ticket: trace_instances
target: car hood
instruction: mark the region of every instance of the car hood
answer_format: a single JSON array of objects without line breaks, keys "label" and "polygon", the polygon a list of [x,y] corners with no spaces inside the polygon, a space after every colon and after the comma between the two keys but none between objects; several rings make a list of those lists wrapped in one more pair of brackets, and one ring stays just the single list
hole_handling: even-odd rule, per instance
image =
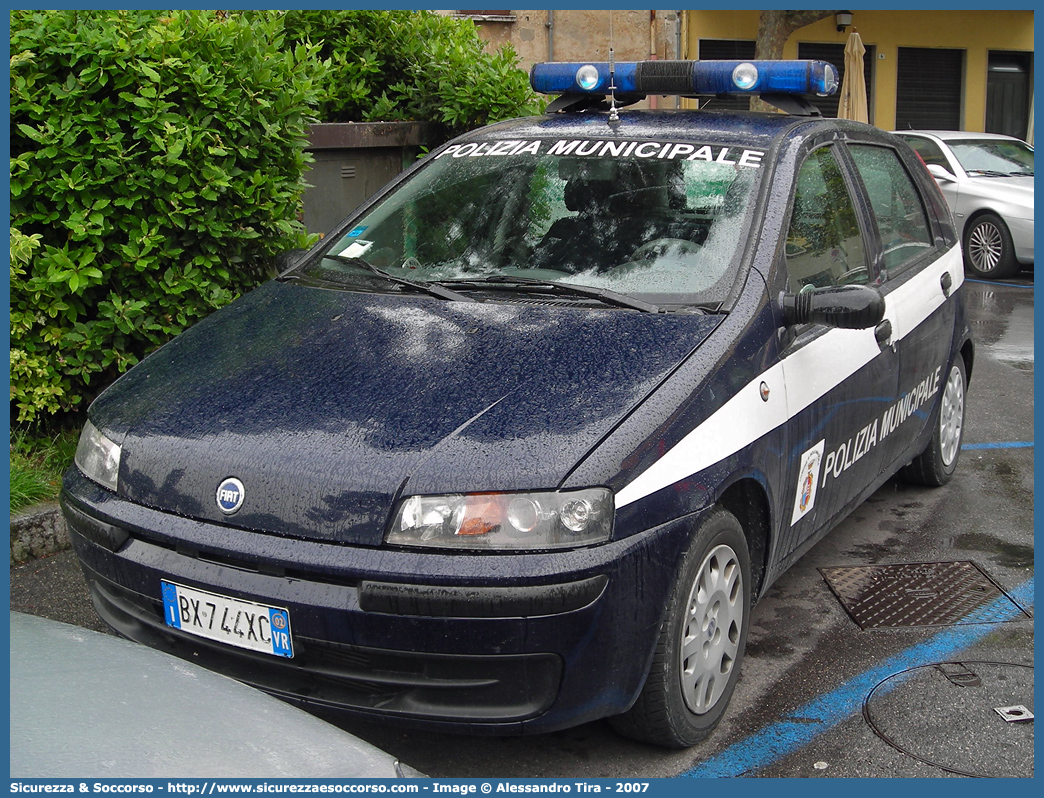
[{"label": "car hood", "polygon": [[9,627],[10,681],[10,716],[16,732],[11,738],[9,775],[13,778],[179,778],[189,769],[194,778],[362,778],[371,779],[396,777],[399,767],[391,755],[307,712],[218,673],[132,641],[43,618],[11,612]]},{"label": "car hood", "polygon": [[[99,397],[91,408],[92,422],[123,447],[118,492],[131,501],[183,515],[267,533],[379,546],[390,510],[398,495],[552,488],[710,333],[721,317],[495,303],[450,302],[416,296],[359,293],[271,282],[200,323],[136,366]],[[218,484],[230,476],[245,484],[243,505],[234,515],[224,516],[215,502]]]}]

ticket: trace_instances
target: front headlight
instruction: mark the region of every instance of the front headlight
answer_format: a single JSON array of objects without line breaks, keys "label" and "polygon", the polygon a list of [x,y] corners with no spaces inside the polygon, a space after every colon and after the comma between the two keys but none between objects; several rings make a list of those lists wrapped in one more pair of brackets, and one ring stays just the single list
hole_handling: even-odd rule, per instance
[{"label": "front headlight", "polygon": [[86,477],[113,491],[117,490],[119,468],[121,453],[121,447],[110,440],[97,429],[91,422],[87,421],[81,433],[74,459],[75,464]]},{"label": "front headlight", "polygon": [[405,499],[399,506],[385,541],[391,544],[444,548],[487,549],[540,549],[573,547],[607,541],[611,535],[614,512],[613,493],[603,487],[562,492],[457,494],[438,496],[415,496]]}]

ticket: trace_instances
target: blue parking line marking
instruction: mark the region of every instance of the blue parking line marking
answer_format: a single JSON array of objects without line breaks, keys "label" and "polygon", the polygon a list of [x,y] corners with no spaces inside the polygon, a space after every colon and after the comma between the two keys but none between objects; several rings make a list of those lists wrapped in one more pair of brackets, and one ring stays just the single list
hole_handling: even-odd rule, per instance
[{"label": "blue parking line marking", "polygon": [[1016,284],[993,280],[986,280],[969,278],[965,277],[965,282],[977,283],[995,286],[1003,286],[1016,288],[1031,289],[1035,288],[1033,284],[1028,285]]},{"label": "blue parking line marking", "polygon": [[994,449],[1017,448],[1033,448],[1034,442],[998,442],[994,443],[962,444],[961,450],[979,450]]},{"label": "blue parking line marking", "polygon": [[[1012,606],[1011,600],[1026,610],[1034,604],[1034,578],[1030,579],[964,619],[980,617],[985,610],[1002,620],[950,627],[892,657],[841,685],[836,689],[786,714],[782,719],[706,760],[680,775],[699,778],[739,777],[765,767],[802,748],[820,735],[861,711],[863,700],[870,691],[886,679],[914,667],[944,661],[978,642],[1019,614],[1019,608]],[[880,688],[878,692],[886,692],[901,684],[905,677],[897,677]]]}]

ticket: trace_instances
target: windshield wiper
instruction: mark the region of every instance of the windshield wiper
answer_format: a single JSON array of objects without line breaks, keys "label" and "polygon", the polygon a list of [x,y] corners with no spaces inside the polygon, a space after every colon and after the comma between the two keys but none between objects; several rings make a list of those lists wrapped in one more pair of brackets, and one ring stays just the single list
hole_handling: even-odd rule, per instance
[{"label": "windshield wiper", "polygon": [[487,287],[491,284],[508,289],[522,287],[545,287],[554,292],[594,298],[608,304],[625,307],[651,313],[662,312],[658,306],[630,296],[607,289],[554,281],[504,275],[492,275],[484,278],[453,280],[444,282],[457,285],[471,285]]},{"label": "windshield wiper", "polygon": [[405,286],[444,299],[456,301],[475,302],[472,298],[446,288],[438,282],[421,282],[395,276],[373,265],[361,258],[327,254],[322,258],[329,259],[368,271],[395,284]]},{"label": "windshield wiper", "polygon": [[982,169],[969,170],[969,174],[977,176],[998,177],[1007,177],[1019,173],[1013,173],[994,170]]}]

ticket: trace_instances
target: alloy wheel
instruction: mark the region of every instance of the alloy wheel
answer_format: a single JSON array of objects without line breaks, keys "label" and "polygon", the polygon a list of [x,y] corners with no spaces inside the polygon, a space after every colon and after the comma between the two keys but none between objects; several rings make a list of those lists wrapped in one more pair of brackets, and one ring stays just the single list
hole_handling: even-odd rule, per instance
[{"label": "alloy wheel", "polygon": [[939,435],[940,451],[943,463],[948,467],[953,463],[957,456],[961,440],[964,411],[964,382],[961,372],[957,367],[953,367],[945,386],[941,401],[939,425]]},{"label": "alloy wheel", "polygon": [[968,254],[976,269],[982,272],[988,272],[997,268],[1003,255],[1004,240],[999,228],[991,222],[986,221],[978,224],[972,231],[968,239]]},{"label": "alloy wheel", "polygon": [[719,545],[710,552],[701,564],[689,595],[680,655],[681,665],[682,691],[686,705],[694,713],[703,714],[711,710],[726,691],[732,671],[737,662],[744,616],[742,569],[735,551],[728,545]]}]

